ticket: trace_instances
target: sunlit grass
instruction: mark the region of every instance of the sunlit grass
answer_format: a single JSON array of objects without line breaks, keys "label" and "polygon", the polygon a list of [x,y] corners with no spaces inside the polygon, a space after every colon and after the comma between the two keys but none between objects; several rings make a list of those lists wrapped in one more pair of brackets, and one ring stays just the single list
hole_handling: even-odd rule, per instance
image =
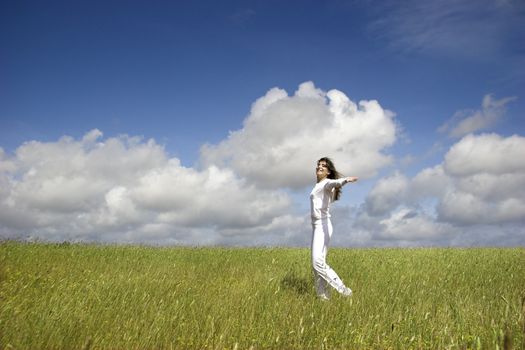
[{"label": "sunlit grass", "polygon": [[490,348],[504,348],[505,343],[519,349],[524,345],[524,318],[522,300],[525,290],[525,249],[331,249],[328,260],[355,293],[351,300],[334,294],[329,303],[317,300],[314,293],[308,250],[293,248],[162,248],[137,246],[59,245],[4,242],[0,247],[0,348],[31,349],[39,348],[174,349],[293,348],[298,349],[397,348]]}]

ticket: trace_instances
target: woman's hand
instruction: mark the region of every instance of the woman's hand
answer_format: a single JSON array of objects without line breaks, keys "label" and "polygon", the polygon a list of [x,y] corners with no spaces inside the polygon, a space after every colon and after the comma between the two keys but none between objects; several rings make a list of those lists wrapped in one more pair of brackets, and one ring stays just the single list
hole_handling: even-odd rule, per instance
[{"label": "woman's hand", "polygon": [[351,177],[347,177],[346,180],[347,183],[352,182],[356,182],[358,179],[358,177],[353,177],[353,176]]}]

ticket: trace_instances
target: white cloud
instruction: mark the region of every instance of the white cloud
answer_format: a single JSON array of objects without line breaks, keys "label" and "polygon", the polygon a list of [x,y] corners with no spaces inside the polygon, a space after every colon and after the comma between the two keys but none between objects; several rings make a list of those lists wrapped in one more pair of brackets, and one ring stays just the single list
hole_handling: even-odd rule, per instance
[{"label": "white cloud", "polygon": [[439,239],[443,240],[454,231],[449,224],[437,222],[430,216],[420,211],[405,207],[394,210],[389,217],[381,220],[380,223],[384,228],[378,232],[379,238],[389,240],[414,241],[423,241]]},{"label": "white cloud", "polygon": [[397,172],[394,175],[383,178],[379,180],[369,194],[365,201],[366,209],[369,215],[376,216],[381,216],[393,210],[402,202],[406,195],[405,193],[408,187],[408,179],[403,175]]},{"label": "white cloud", "polygon": [[444,165],[446,172],[454,176],[465,176],[483,173],[498,175],[509,173],[521,173],[525,171],[525,142],[523,137],[516,135],[510,137],[504,138],[496,134],[483,134],[478,136],[472,135],[467,135],[452,147],[446,155]]},{"label": "white cloud", "polygon": [[103,143],[93,144],[94,130],[86,135],[82,141],[76,141],[68,137],[61,138],[58,142],[44,143],[34,141],[26,143],[17,149],[13,162],[17,167],[10,172],[13,176],[9,201],[16,203],[21,203],[30,210],[34,209],[40,212],[73,212],[86,210],[99,203],[100,199],[99,195],[112,188],[114,183],[125,185],[133,182],[151,168],[158,166],[166,161],[164,150],[153,141],[143,142],[138,138],[130,138],[126,136],[119,138],[112,138]]},{"label": "white cloud", "polygon": [[440,203],[438,210],[439,216],[442,221],[450,222],[455,224],[462,225],[497,224],[504,224],[516,222],[523,223],[525,220],[525,203],[523,198],[509,198],[496,202],[486,202],[472,193],[456,191],[447,193]]},{"label": "white cloud", "polygon": [[[231,169],[210,166],[200,170],[183,167],[177,159],[168,157],[164,149],[152,140],[123,136],[101,140],[102,133],[96,129],[88,133],[79,141],[66,136],[55,142],[43,143],[34,141],[23,144],[11,158],[0,152],[0,184],[0,234],[5,237],[19,237],[28,236],[48,240],[74,240],[167,242],[193,244],[207,243],[214,244],[229,241],[229,231],[247,229],[253,233],[279,230],[284,222],[294,222],[290,212],[291,200],[285,192],[274,190],[262,190],[238,177]],[[255,238],[248,235],[239,241],[249,242]]]},{"label": "white cloud", "polygon": [[370,232],[370,242],[395,240],[421,243],[450,244],[476,243],[476,232],[488,232],[490,227],[498,237],[499,241],[494,240],[489,236],[478,236],[477,244],[525,244],[525,236],[520,236],[523,230],[516,228],[525,223],[525,138],[520,136],[503,137],[495,134],[468,135],[452,146],[445,156],[443,163],[420,171],[417,175],[410,179],[399,173],[379,180],[366,199],[356,221],[356,228]]},{"label": "white cloud", "polygon": [[205,166],[215,165],[221,167],[229,167],[242,177],[259,186],[267,188],[302,188],[312,182],[316,160],[323,156],[331,156],[343,174],[353,174],[366,178],[375,175],[379,169],[389,164],[393,158],[383,152],[396,141],[396,128],[392,113],[382,108],[377,101],[362,101],[357,105],[343,93],[337,90],[325,92],[317,88],[310,82],[302,83],[293,96],[289,96],[282,89],[272,89],[252,106],[251,112],[244,122],[243,128],[231,133],[228,138],[216,145],[204,145],[201,150],[201,163]]},{"label": "white cloud", "polygon": [[212,166],[203,171],[199,172],[191,168],[184,168],[177,164],[172,163],[159,171],[145,175],[133,192],[136,203],[143,208],[157,212],[159,221],[176,225],[195,227],[210,226],[220,228],[244,228],[265,225],[288,209],[291,203],[287,195],[281,192],[261,190],[238,179],[230,169],[222,169]]},{"label": "white cloud", "polygon": [[454,137],[460,137],[478,131],[488,129],[496,124],[504,115],[506,111],[506,105],[515,99],[515,97],[508,97],[496,100],[489,94],[484,96],[482,103],[482,109],[474,111],[466,110],[457,112],[452,118],[439,128],[440,132],[448,132],[449,136]]},{"label": "white cloud", "polygon": [[446,172],[454,181],[454,187],[448,190],[442,198],[438,210],[439,215],[442,220],[464,225],[469,224],[502,224],[516,222],[525,222],[525,138],[516,135],[505,138],[495,134],[486,134],[477,136],[468,135],[453,146],[445,156],[444,168]]},{"label": "white cloud", "polygon": [[420,171],[410,182],[410,191],[408,191],[410,198],[416,201],[423,198],[436,197],[441,197],[447,189],[452,185],[451,180],[444,171],[442,165],[438,165],[431,168],[426,168]]}]

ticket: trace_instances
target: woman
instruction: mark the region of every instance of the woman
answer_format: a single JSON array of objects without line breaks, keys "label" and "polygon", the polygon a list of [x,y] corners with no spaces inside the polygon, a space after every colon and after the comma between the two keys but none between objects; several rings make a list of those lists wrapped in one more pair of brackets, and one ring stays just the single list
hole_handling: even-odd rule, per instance
[{"label": "woman", "polygon": [[312,242],[312,260],[317,296],[324,300],[329,300],[329,292],[327,286],[329,285],[345,296],[351,296],[352,292],[350,288],[346,287],[335,271],[328,266],[326,262],[326,257],[329,243],[333,230],[330,218],[329,206],[331,202],[338,200],[341,194],[341,187],[348,183],[357,181],[358,177],[343,177],[337,171],[332,161],[328,157],[323,157],[317,163],[316,172],[317,182],[310,195],[312,225],[313,229]]}]

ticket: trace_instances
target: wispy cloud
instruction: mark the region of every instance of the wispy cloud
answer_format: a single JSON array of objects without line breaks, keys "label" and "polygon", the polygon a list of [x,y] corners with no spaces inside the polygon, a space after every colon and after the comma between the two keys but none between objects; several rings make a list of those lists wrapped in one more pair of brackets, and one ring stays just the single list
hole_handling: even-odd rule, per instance
[{"label": "wispy cloud", "polygon": [[525,15],[523,2],[518,1],[476,0],[442,0],[438,1],[418,0],[409,0],[400,2],[388,2],[377,6],[377,19],[371,22],[369,28],[371,32],[377,39],[386,41],[388,46],[395,51],[404,52],[420,52],[450,56],[461,56],[471,59],[475,58],[480,60],[493,59],[511,51],[517,50],[514,44],[521,38],[525,38],[525,30],[522,25]]},{"label": "wispy cloud", "polygon": [[243,26],[253,19],[255,17],[256,13],[254,10],[247,8],[243,9],[240,9],[235,12],[229,16],[229,20],[234,24],[239,26]]},{"label": "wispy cloud", "polygon": [[516,99],[516,97],[506,97],[498,100],[494,99],[492,95],[488,94],[483,97],[482,105],[480,110],[462,110],[455,113],[453,117],[438,129],[439,132],[447,132],[452,137],[461,137],[467,134],[478,131],[488,129],[496,124],[504,115],[506,111],[506,105],[510,102]]}]

